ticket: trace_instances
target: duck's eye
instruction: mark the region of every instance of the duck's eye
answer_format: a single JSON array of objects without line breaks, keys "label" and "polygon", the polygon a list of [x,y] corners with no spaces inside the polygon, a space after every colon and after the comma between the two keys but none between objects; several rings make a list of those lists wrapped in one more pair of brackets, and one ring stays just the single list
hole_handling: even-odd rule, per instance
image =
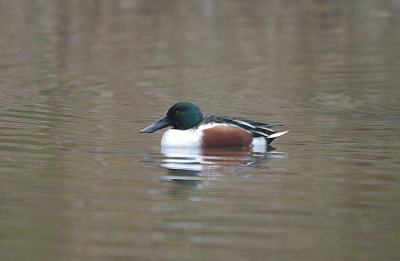
[{"label": "duck's eye", "polygon": [[178,111],[175,111],[176,116],[177,115],[181,112],[177,110]]}]

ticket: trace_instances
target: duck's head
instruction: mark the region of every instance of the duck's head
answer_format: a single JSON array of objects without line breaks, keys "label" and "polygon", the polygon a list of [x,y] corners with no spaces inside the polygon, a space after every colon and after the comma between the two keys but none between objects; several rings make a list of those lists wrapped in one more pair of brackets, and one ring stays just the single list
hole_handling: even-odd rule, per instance
[{"label": "duck's head", "polygon": [[176,129],[182,130],[186,130],[191,128],[203,120],[203,116],[199,108],[195,105],[191,103],[185,102],[179,102],[174,105],[168,110],[167,114],[155,123],[140,131],[140,133],[151,133],[163,128],[170,126]]}]

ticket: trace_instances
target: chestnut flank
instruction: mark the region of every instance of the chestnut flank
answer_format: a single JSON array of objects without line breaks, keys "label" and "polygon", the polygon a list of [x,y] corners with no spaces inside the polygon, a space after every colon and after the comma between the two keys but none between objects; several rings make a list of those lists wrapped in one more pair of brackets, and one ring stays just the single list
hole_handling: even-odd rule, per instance
[{"label": "chestnut flank", "polygon": [[204,129],[203,132],[202,143],[202,147],[238,147],[236,148],[250,147],[252,140],[252,136],[247,132],[241,128],[232,126],[217,126],[208,129]]}]

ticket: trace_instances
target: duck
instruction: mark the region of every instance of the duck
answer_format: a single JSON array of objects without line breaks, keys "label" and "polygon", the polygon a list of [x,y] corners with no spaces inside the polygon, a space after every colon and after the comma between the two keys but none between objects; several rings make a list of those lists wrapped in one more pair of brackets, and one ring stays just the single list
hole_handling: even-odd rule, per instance
[{"label": "duck", "polygon": [[236,148],[245,149],[266,147],[276,138],[289,132],[288,130],[277,132],[270,128],[283,125],[278,123],[270,124],[254,121],[239,117],[233,117],[213,115],[203,116],[199,107],[192,103],[188,102],[178,102],[168,109],[167,113],[160,119],[154,123],[140,131],[140,133],[152,133],[156,131],[170,126],[171,128],[164,133],[161,142],[161,147],[188,148]]}]

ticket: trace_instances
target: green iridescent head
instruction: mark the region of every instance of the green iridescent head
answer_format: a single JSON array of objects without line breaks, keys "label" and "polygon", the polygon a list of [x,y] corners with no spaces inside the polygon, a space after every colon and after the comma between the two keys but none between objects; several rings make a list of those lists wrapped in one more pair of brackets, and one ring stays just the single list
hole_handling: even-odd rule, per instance
[{"label": "green iridescent head", "polygon": [[148,127],[140,131],[142,133],[151,133],[168,126],[172,126],[173,128],[181,130],[185,130],[189,129],[193,127],[203,120],[203,116],[199,108],[195,105],[191,103],[185,102],[179,102],[172,106],[168,111],[166,115],[156,122]]}]

